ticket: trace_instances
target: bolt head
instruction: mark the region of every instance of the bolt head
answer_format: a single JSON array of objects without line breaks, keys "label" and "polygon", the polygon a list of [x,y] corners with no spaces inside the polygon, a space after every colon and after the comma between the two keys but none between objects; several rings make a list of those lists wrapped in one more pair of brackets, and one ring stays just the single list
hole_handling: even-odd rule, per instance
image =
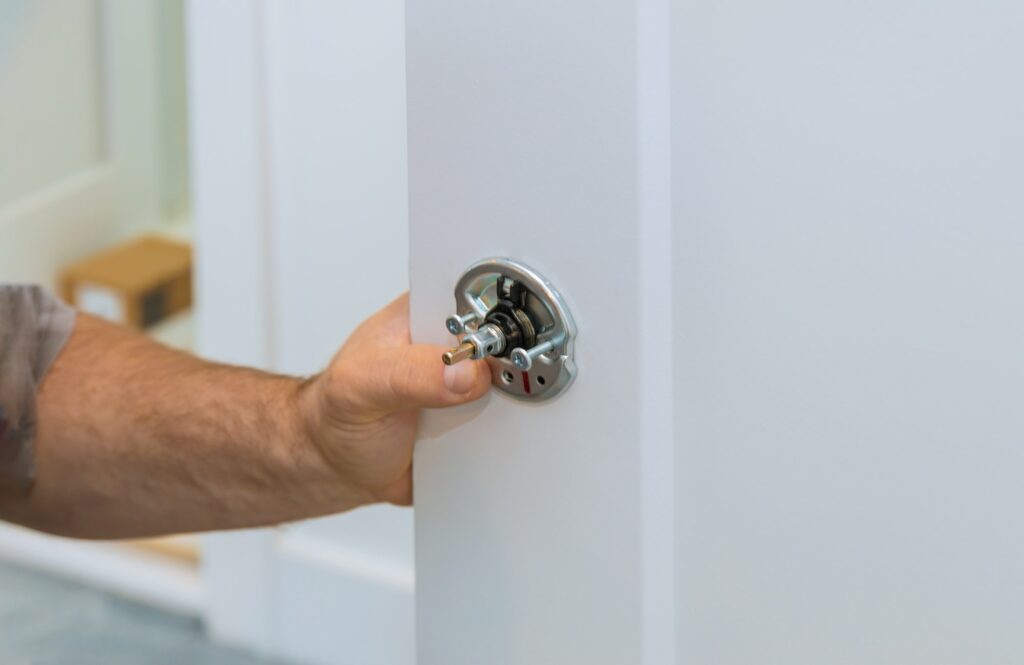
[{"label": "bolt head", "polygon": [[532,360],[527,352],[523,348],[518,348],[513,350],[510,357],[515,367],[522,371],[528,371],[532,366]]},{"label": "bolt head", "polygon": [[446,321],[446,327],[450,333],[455,334],[459,334],[464,331],[464,327],[462,321],[456,316],[450,316]]}]

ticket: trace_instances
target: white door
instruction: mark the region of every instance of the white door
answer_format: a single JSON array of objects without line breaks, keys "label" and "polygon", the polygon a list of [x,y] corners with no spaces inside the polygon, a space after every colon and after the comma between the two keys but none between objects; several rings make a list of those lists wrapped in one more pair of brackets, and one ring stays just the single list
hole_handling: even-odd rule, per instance
[{"label": "white door", "polygon": [[[359,322],[408,288],[403,5],[399,0],[347,0],[340,2],[191,2],[188,8],[191,123],[197,271],[197,335],[201,354],[214,358],[303,376],[320,370]],[[269,530],[212,535],[203,540],[208,625],[216,638],[301,663],[369,665],[407,665],[414,657],[412,511],[374,506],[340,516]]]},{"label": "white door", "polygon": [[[416,618],[418,665],[950,663],[1020,662],[1024,543],[1017,526],[1023,476],[1020,339],[1024,326],[1016,285],[1024,278],[1021,176],[1023,94],[1014,84],[1024,9],[973,3],[631,0],[491,3],[468,0],[426,0],[407,5],[409,217],[414,336],[420,341],[451,342],[443,326],[460,272],[484,256],[512,256],[539,269],[561,290],[576,320],[578,380],[557,400],[529,406],[498,393],[464,409],[428,414],[416,459]],[[201,329],[209,355],[293,371],[314,370],[358,319],[401,287],[403,155],[400,144],[401,12],[397,3],[193,3],[191,17]],[[209,548],[213,627],[218,635],[315,662],[409,663],[413,652],[408,514],[379,509],[278,531],[217,536]],[[354,246],[381,268],[330,252]],[[211,268],[230,260],[234,274]]]},{"label": "white door", "polygon": [[495,2],[428,0],[407,6],[411,267],[415,337],[442,343],[458,274],[478,258],[504,254],[536,266],[563,292],[578,324],[576,384],[551,404],[525,405],[498,394],[457,412],[431,414],[416,456],[418,665],[953,663],[1007,663],[1024,661],[1024,540],[1020,526],[1024,471],[1023,228],[1024,91],[1015,83],[1024,53],[1024,9],[1015,3],[921,2],[588,0]]},{"label": "white door", "polygon": [[32,1],[12,0],[0,6],[0,172],[0,281],[26,281],[55,287],[61,266],[157,221],[160,120],[157,3],[119,0]]},{"label": "white door", "polygon": [[429,415],[415,458],[418,647],[419,665],[635,664],[672,662],[672,354],[672,269],[668,143],[666,4],[628,1],[485,3],[451,0],[409,3],[407,19],[412,303],[415,338],[450,343],[443,319],[454,307],[453,288],[463,269],[490,255],[516,258],[539,270],[563,294],[578,326],[576,383],[551,402],[529,405],[498,394],[463,409]]}]

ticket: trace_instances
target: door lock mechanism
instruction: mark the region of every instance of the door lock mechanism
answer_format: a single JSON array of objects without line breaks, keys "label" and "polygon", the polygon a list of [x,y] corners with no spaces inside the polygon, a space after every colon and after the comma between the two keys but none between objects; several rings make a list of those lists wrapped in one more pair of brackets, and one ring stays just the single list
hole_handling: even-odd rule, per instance
[{"label": "door lock mechanism", "polygon": [[492,258],[475,263],[460,278],[455,288],[456,312],[445,321],[448,332],[462,336],[457,346],[443,354],[442,361],[449,366],[467,359],[488,359],[495,387],[519,399],[534,401],[549,399],[564,391],[574,381],[576,370],[573,355],[576,328],[565,302],[552,285],[535,271],[521,263],[508,258]]}]

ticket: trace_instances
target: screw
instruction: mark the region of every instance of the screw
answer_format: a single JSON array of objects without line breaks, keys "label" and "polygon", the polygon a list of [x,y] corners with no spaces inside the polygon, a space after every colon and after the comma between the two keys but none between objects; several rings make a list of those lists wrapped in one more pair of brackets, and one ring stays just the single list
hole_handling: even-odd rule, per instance
[{"label": "screw", "polygon": [[510,355],[512,361],[515,367],[520,370],[525,372],[530,370],[536,358],[554,348],[555,343],[550,340],[529,349],[517,348],[512,351]]},{"label": "screw", "polygon": [[465,315],[461,315],[456,314],[448,317],[446,321],[446,327],[449,332],[454,335],[460,334],[466,331],[466,325],[477,318],[476,312],[472,312]]}]

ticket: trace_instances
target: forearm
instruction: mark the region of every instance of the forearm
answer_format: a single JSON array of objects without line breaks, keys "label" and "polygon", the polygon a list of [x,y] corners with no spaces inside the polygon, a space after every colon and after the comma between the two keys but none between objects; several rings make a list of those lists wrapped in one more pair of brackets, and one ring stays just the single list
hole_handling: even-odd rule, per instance
[{"label": "forearm", "polygon": [[44,380],[38,395],[39,423],[36,444],[36,477],[32,492],[0,501],[5,518],[40,529],[71,536],[112,538],[263,525],[344,510],[370,501],[366,493],[349,485],[327,463],[310,437],[301,406],[303,385],[298,379],[209,363],[166,348],[141,335],[86,316],[79,316],[74,334]]}]

